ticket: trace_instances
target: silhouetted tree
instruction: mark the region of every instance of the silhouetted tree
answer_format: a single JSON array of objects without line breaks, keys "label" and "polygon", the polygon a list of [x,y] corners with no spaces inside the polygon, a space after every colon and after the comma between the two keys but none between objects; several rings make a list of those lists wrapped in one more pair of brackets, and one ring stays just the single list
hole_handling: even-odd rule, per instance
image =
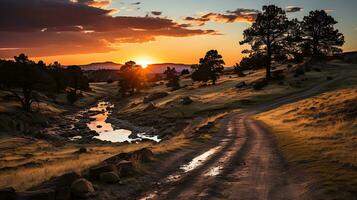
[{"label": "silhouetted tree", "polygon": [[0,65],[0,75],[1,89],[7,91],[11,93],[18,99],[22,106],[22,109],[27,112],[32,112],[32,104],[39,101],[34,91],[51,84],[49,80],[47,75],[44,70],[45,70],[43,63],[36,64],[36,63],[28,59],[28,58],[24,53],[14,57],[15,62],[11,61],[2,61]]},{"label": "silhouetted tree", "polygon": [[271,77],[271,67],[272,61],[277,61],[281,59],[284,39],[285,39],[288,27],[286,14],[284,10],[274,5],[267,6],[263,6],[263,12],[258,14],[257,18],[250,28],[244,30],[243,35],[244,39],[240,43],[241,45],[245,44],[249,44],[251,46],[251,50],[245,50],[241,53],[248,53],[252,54],[259,53],[263,54],[267,58],[266,67],[266,78],[268,81]]},{"label": "silhouetted tree", "polygon": [[121,67],[120,72],[121,77],[118,83],[119,87],[119,91],[122,95],[133,94],[140,91],[140,90],[144,88],[146,80],[145,74],[143,71],[141,66],[136,64],[134,61],[128,61]]},{"label": "silhouetted tree", "polygon": [[302,29],[304,33],[305,45],[305,51],[310,50],[312,54],[313,59],[316,59],[322,56],[325,56],[330,54],[342,52],[340,48],[344,43],[344,38],[343,34],[339,32],[339,30],[334,28],[334,25],[338,23],[333,17],[328,15],[324,10],[317,10],[315,11],[311,11],[308,16],[304,17],[302,25]]},{"label": "silhouetted tree", "polygon": [[192,80],[195,81],[203,82],[207,82],[211,80],[214,86],[216,82],[219,77],[219,74],[223,72],[225,62],[224,61],[221,56],[218,52],[217,50],[211,50],[206,53],[206,54],[204,58],[200,58],[199,64],[197,65],[193,65],[192,68],[194,70],[192,74]]},{"label": "silhouetted tree", "polygon": [[239,65],[242,71],[243,70],[256,69],[260,69],[266,66],[267,64],[267,59],[265,55],[260,52],[256,53],[253,53],[247,57],[242,58],[241,63],[240,61]]},{"label": "silhouetted tree", "polygon": [[168,82],[166,85],[167,87],[171,87],[173,89],[179,89],[180,87],[179,81],[179,77],[177,72],[175,68],[174,68],[166,67],[168,68],[164,71],[165,77],[166,75],[165,79],[169,81]]},{"label": "silhouetted tree", "polygon": [[284,49],[286,56],[287,61],[291,62],[298,63],[302,62],[304,58],[303,49],[303,33],[302,29],[301,22],[296,19],[291,19],[293,20],[287,21],[287,31],[284,45]]},{"label": "silhouetted tree", "polygon": [[190,74],[190,71],[188,69],[184,69],[181,71],[181,75],[185,75]]}]

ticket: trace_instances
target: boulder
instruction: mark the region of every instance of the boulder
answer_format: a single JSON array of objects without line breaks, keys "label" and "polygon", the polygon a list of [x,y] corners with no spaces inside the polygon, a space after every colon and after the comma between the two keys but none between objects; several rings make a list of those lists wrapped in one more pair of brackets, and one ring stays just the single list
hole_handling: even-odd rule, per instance
[{"label": "boulder", "polygon": [[169,93],[165,92],[158,92],[156,93],[155,93],[148,95],[150,96],[144,97],[143,103],[148,103],[155,100],[162,98],[163,98],[169,95]]},{"label": "boulder", "polygon": [[143,148],[143,149],[136,151],[132,153],[131,158],[132,161],[143,162],[143,163],[152,161],[154,155],[152,151],[147,148]]},{"label": "boulder", "polygon": [[109,164],[104,163],[98,166],[94,167],[93,167],[89,169],[89,178],[92,180],[98,180],[100,178],[100,174],[105,173],[103,172],[107,172],[116,171],[116,166]]},{"label": "boulder", "polygon": [[118,171],[120,171],[120,176],[123,177],[129,176],[134,174],[135,173],[135,169],[133,164],[132,161],[123,160],[119,162],[118,162],[116,166]]},{"label": "boulder", "polygon": [[244,82],[246,81],[241,81],[243,82],[238,82],[240,83],[236,84],[235,88],[236,86],[237,89],[246,87],[248,85]]},{"label": "boulder", "polygon": [[190,97],[183,97],[180,102],[182,102],[180,103],[184,105],[188,105],[194,102],[193,101]]},{"label": "boulder", "polygon": [[0,189],[0,196],[2,200],[15,200],[17,199],[17,195],[15,189],[11,187],[6,188]]},{"label": "boulder", "polygon": [[92,183],[87,180],[83,178],[82,178],[75,180],[71,185],[71,192],[74,197],[85,198],[86,198],[94,194],[95,191],[93,186]]},{"label": "boulder", "polygon": [[38,190],[32,191],[27,191],[19,193],[18,194],[18,199],[23,200],[55,200],[55,191],[52,189],[42,189]]},{"label": "boulder", "polygon": [[117,173],[113,172],[103,172],[105,173],[101,173],[100,176],[100,180],[105,183],[112,184],[119,182],[119,177]]},{"label": "boulder", "polygon": [[51,188],[55,190],[55,196],[56,200],[68,200],[71,198],[71,194],[70,187],[73,182],[78,179],[82,176],[75,172],[70,172],[50,180],[42,184],[39,188],[40,189],[42,189]]}]

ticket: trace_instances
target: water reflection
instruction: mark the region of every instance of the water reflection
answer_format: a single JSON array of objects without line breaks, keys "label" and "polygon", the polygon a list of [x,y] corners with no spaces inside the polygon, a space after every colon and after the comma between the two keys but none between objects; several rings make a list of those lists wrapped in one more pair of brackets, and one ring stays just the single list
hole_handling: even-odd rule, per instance
[{"label": "water reflection", "polygon": [[162,141],[156,136],[149,136],[144,134],[146,133],[141,133],[137,134],[135,138],[129,138],[132,133],[130,130],[122,129],[114,129],[111,123],[105,122],[111,113],[112,108],[115,106],[108,102],[99,102],[96,106],[89,109],[88,113],[94,114],[90,116],[91,121],[87,125],[90,130],[96,131],[100,135],[93,137],[102,141],[119,142],[128,142],[130,143],[135,142],[139,142],[143,140],[151,140],[157,142]]}]

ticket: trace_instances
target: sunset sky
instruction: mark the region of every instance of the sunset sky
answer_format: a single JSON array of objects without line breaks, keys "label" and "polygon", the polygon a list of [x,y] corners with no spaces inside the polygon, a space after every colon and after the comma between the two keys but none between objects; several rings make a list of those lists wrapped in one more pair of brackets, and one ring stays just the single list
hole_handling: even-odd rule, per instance
[{"label": "sunset sky", "polygon": [[58,61],[63,64],[85,64],[93,62],[112,61],[120,63],[130,60],[140,61],[145,60],[155,63],[170,62],[191,64],[197,62],[209,49],[216,49],[222,54],[227,65],[232,65],[240,60],[242,56],[241,51],[244,47],[237,44],[242,38],[242,31],[249,26],[263,5],[275,4],[287,10],[290,18],[301,18],[311,10],[324,9],[340,23],[336,27],[345,35],[346,43],[343,48],[346,51],[357,50],[357,0],[134,0],[14,0],[0,0],[0,58],[10,58],[22,52],[27,54],[33,59],[37,60],[41,59],[48,63]]}]

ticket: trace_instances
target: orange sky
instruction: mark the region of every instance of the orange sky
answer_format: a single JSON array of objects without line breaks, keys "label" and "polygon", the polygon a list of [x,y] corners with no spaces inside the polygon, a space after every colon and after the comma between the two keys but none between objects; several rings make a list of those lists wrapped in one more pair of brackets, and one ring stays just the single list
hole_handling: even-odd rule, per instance
[{"label": "orange sky", "polygon": [[164,0],[143,0],[134,2],[130,0],[87,0],[83,1],[69,0],[42,0],[40,5],[37,0],[0,0],[0,7],[0,26],[0,58],[10,58],[20,53],[24,53],[36,61],[41,60],[50,63],[57,61],[64,65],[81,64],[110,61],[121,63],[131,60],[139,62],[144,60],[154,63],[177,63],[194,64],[210,50],[215,48],[223,57],[227,66],[231,66],[240,61],[242,57],[241,51],[247,47],[239,45],[243,30],[248,27],[264,4],[274,4],[286,9],[293,7],[297,9],[293,12],[287,13],[288,17],[301,19],[312,10],[324,9],[339,22],[336,27],[345,35],[346,44],[342,48],[346,51],[357,50],[357,45],[356,0],[346,0],[342,3],[332,0],[302,0],[298,2],[293,0],[246,1],[228,0],[205,0],[204,4],[194,0],[170,0],[169,4]]}]

